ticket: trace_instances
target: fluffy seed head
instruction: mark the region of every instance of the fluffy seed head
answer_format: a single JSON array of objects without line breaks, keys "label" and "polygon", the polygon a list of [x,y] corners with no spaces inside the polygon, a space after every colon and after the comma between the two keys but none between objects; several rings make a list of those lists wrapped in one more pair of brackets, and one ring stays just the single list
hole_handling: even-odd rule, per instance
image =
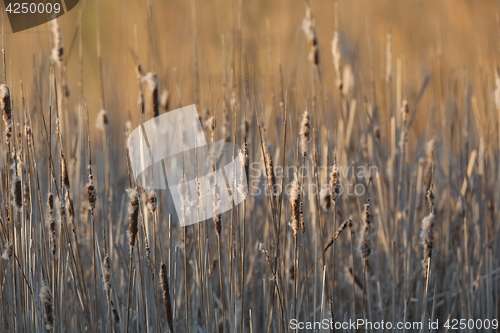
[{"label": "fluffy seed head", "polygon": [[45,322],[45,326],[48,331],[52,330],[54,321],[53,314],[53,306],[52,295],[50,289],[47,285],[45,281],[43,281],[42,284],[39,295],[40,300],[42,303],[44,311]]},{"label": "fluffy seed head", "polygon": [[291,227],[293,231],[293,235],[297,235],[299,228],[300,200],[299,185],[297,173],[296,171],[294,174],[294,179],[292,183],[290,194],[290,198],[291,208],[292,214]]},{"label": "fluffy seed head", "polygon": [[339,89],[342,89],[342,79],[340,70],[341,54],[339,44],[339,33],[337,30],[334,32],[334,36],[332,42],[332,50],[331,48],[332,53],[333,61],[336,77],[336,84]]},{"label": "fluffy seed head", "polygon": [[432,212],[422,220],[422,227],[420,235],[421,241],[423,248],[423,257],[422,262],[424,274],[424,277],[427,277],[428,265],[428,260],[432,257],[433,251],[434,238],[434,234],[435,218]]},{"label": "fluffy seed head", "polygon": [[158,89],[158,78],[157,74],[152,72],[149,72],[141,78],[141,81],[146,83],[148,87],[149,92],[149,96],[151,108],[153,115],[151,116],[155,117],[159,116],[159,107],[158,94],[159,96]]},{"label": "fluffy seed head", "polygon": [[370,203],[368,198],[364,208],[364,217],[363,215],[364,224],[360,239],[359,245],[359,249],[361,256],[366,261],[371,253],[371,220],[372,222],[370,211]]},{"label": "fluffy seed head", "polygon": [[61,65],[63,61],[64,51],[62,44],[62,37],[61,35],[59,22],[57,18],[50,21],[50,26],[53,42],[52,56],[52,60],[59,66]]},{"label": "fluffy seed head", "polygon": [[156,194],[153,188],[149,188],[147,191],[147,207],[153,215],[156,210],[157,202]]},{"label": "fluffy seed head", "polygon": [[302,118],[301,126],[300,130],[301,142],[301,152],[303,157],[306,157],[307,153],[307,145],[309,141],[310,137],[310,119],[309,115],[307,111],[305,111]]},{"label": "fluffy seed head", "polygon": [[23,196],[22,183],[20,177],[17,175],[13,174],[11,188],[12,197],[13,197],[12,203],[14,207],[18,211],[22,209],[23,201]]},{"label": "fluffy seed head", "polygon": [[331,201],[335,204],[340,194],[340,190],[339,186],[340,182],[340,175],[337,167],[336,156],[335,154],[334,159],[334,163],[332,167],[332,171],[330,175],[330,183],[331,197]]},{"label": "fluffy seed head", "polygon": [[6,127],[11,127],[12,125],[12,107],[11,103],[10,88],[6,85],[1,83],[0,88],[0,109],[2,110],[4,123],[5,123]]},{"label": "fluffy seed head", "polygon": [[101,109],[96,119],[96,122],[95,127],[100,130],[104,132],[109,124],[109,119],[107,111],[106,111],[103,109]]},{"label": "fluffy seed head", "polygon": [[138,227],[139,205],[139,197],[138,193],[136,189],[128,189],[127,191],[129,195],[129,199],[130,199],[128,208],[129,218],[129,225],[128,234],[130,250],[131,251],[135,244],[138,231]]},{"label": "fluffy seed head", "polygon": [[109,255],[106,253],[104,257],[103,264],[103,282],[105,291],[107,291],[107,292],[111,290],[111,283],[110,278],[111,280],[110,273],[110,262]]}]

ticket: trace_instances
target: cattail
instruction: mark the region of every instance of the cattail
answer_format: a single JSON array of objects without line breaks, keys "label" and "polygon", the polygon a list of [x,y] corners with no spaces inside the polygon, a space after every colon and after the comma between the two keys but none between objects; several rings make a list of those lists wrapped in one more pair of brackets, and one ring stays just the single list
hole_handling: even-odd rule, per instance
[{"label": "cattail", "polygon": [[221,221],[220,210],[221,206],[220,193],[220,188],[217,183],[217,181],[215,181],[213,190],[212,191],[214,207],[214,211],[213,209],[214,214],[213,221],[214,219],[215,230],[218,236],[220,236],[221,232]]},{"label": "cattail", "polygon": [[319,63],[319,54],[317,36],[315,26],[314,18],[310,6],[306,4],[306,15],[302,23],[302,28],[305,34],[309,44],[310,51],[307,59],[317,66]]},{"label": "cattail", "polygon": [[156,73],[149,72],[141,78],[141,82],[146,82],[150,94],[149,95],[150,102],[152,113],[152,117],[154,118],[158,116],[159,116],[159,104],[158,97],[159,93],[158,92],[158,77]]},{"label": "cattail", "polygon": [[389,32],[387,35],[386,52],[386,82],[389,83],[392,81],[392,33]]},{"label": "cattail", "polygon": [[71,198],[70,197],[69,192],[66,192],[65,195],[65,203],[66,213],[68,217],[70,223],[74,224],[74,218],[75,216],[73,202]]},{"label": "cattail", "polygon": [[110,262],[109,255],[106,253],[105,253],[103,261],[103,269],[102,267],[103,273],[103,282],[105,291],[108,292],[111,290],[111,281],[110,266]]},{"label": "cattail", "polygon": [[305,158],[307,154],[307,145],[309,141],[310,137],[310,119],[309,115],[307,111],[305,111],[302,118],[301,126],[300,130],[301,142],[301,151],[303,158]]},{"label": "cattail", "polygon": [[129,225],[128,234],[130,250],[131,252],[135,244],[138,231],[139,204],[139,197],[138,193],[136,189],[128,189],[127,191],[129,195],[130,200],[128,208],[129,218]]},{"label": "cattail", "polygon": [[57,18],[55,19],[50,21],[50,26],[52,35],[53,43],[52,56],[52,60],[59,66],[62,64],[63,60],[64,50],[62,44],[62,37],[61,35],[59,22]]},{"label": "cattail", "polygon": [[335,153],[334,159],[334,163],[332,167],[332,171],[330,175],[330,182],[331,200],[334,205],[336,204],[337,200],[340,195],[340,185],[339,187],[340,181],[340,175],[337,166],[336,155]]},{"label": "cattail", "polygon": [[348,64],[343,68],[342,89],[342,94],[344,95],[348,95],[353,91],[355,84],[355,79],[352,66]]},{"label": "cattail", "polygon": [[105,131],[108,126],[109,122],[108,112],[103,109],[101,109],[96,119],[95,127],[99,130],[104,131]]},{"label": "cattail", "polygon": [[320,203],[321,207],[325,212],[330,208],[331,202],[331,198],[330,189],[327,187],[329,186],[323,186],[320,191]]},{"label": "cattail", "polygon": [[10,88],[6,85],[1,83],[0,88],[0,108],[2,109],[3,115],[3,119],[6,127],[11,129],[12,131],[12,107],[11,103]]},{"label": "cattail", "polygon": [[23,196],[22,183],[20,177],[17,175],[13,174],[12,179],[11,188],[12,198],[13,196],[12,204],[17,211],[18,209],[18,211],[22,209],[23,201]]},{"label": "cattail", "polygon": [[61,162],[61,177],[62,183],[64,187],[68,192],[70,188],[70,183],[69,178],[67,165],[66,160],[63,155]]},{"label": "cattail", "polygon": [[404,152],[406,143],[408,142],[408,137],[407,124],[409,112],[409,105],[406,99],[402,102],[401,112],[402,114],[402,130],[399,145],[402,153]]},{"label": "cattail", "polygon": [[334,32],[334,36],[332,42],[332,50],[331,48],[332,54],[334,67],[336,76],[336,80],[335,82],[337,87],[341,90],[342,90],[342,79],[340,71],[341,54],[339,44],[339,33],[337,30]]},{"label": "cattail", "polygon": [[50,290],[45,281],[43,281],[42,286],[40,290],[39,297],[42,303],[44,311],[45,322],[45,326],[47,330],[51,331],[53,328],[54,319],[53,316],[53,304],[52,295]]},{"label": "cattail", "polygon": [[347,227],[351,228],[352,226],[352,221],[353,220],[349,219],[347,220],[346,220],[339,226],[334,235],[331,239],[325,246],[323,252],[327,251],[329,247],[331,247],[337,238],[339,237],[343,230],[347,228]]},{"label": "cattail", "polygon": [[166,89],[164,89],[161,95],[160,99],[160,103],[161,107],[163,110],[163,112],[167,112],[169,108],[170,96],[170,92]]},{"label": "cattail", "polygon": [[54,200],[52,193],[49,193],[48,197],[47,206],[48,206],[47,213],[47,225],[49,229],[49,243],[53,257],[56,253],[56,225],[55,220],[53,216]]},{"label": "cattail", "polygon": [[161,262],[160,267],[160,280],[162,292],[162,296],[165,310],[166,314],[167,321],[169,328],[170,332],[174,333],[172,310],[168,280],[167,272],[167,268],[165,264]]},{"label": "cattail", "polygon": [[86,187],[87,191],[87,201],[88,209],[92,211],[95,209],[96,201],[96,190],[93,184],[93,178],[91,165],[89,165],[88,168],[88,178],[89,182]]},{"label": "cattail", "polygon": [[424,274],[424,277],[427,278],[428,266],[428,261],[432,256],[433,251],[434,235],[435,218],[433,212],[432,212],[422,220],[422,229],[420,235],[421,241],[423,248],[423,258],[422,262]]},{"label": "cattail", "polygon": [[300,210],[299,212],[300,206],[299,208],[300,202],[299,184],[298,180],[297,173],[296,171],[294,174],[294,179],[291,186],[290,197],[291,208],[292,214],[291,227],[293,231],[293,235],[297,235],[299,228],[299,218]]},{"label": "cattail", "polygon": [[147,191],[147,207],[152,214],[154,214],[156,210],[157,205],[157,201],[156,194],[153,188],[149,188]]},{"label": "cattail", "polygon": [[363,259],[367,260],[371,252],[371,224],[372,220],[370,212],[370,202],[368,198],[364,207],[364,217],[363,215],[364,224],[360,239],[359,246],[359,250]]},{"label": "cattail", "polygon": [[9,241],[6,241],[4,245],[4,250],[2,254],[2,259],[7,260],[8,260],[12,257],[13,253],[13,243]]}]

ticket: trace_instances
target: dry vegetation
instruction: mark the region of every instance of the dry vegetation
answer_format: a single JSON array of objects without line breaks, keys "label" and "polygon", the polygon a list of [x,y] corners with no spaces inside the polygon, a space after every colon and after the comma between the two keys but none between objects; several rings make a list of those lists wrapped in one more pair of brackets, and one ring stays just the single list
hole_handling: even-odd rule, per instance
[{"label": "dry vegetation", "polygon": [[[0,332],[287,332],[292,317],[304,321],[364,319],[387,322],[458,319],[500,319],[500,73],[498,69],[499,30],[496,2],[432,1],[340,1],[220,1],[216,3],[153,0],[147,1],[90,1],[60,19],[23,33],[2,35],[3,65],[0,105],[3,116],[0,161],[0,243],[3,248],[0,263]],[[188,104],[196,104],[205,128],[207,140],[231,140],[246,150],[250,196],[235,209],[209,220],[181,229],[168,191],[136,188],[129,166],[126,138],[131,129],[150,118]]]}]

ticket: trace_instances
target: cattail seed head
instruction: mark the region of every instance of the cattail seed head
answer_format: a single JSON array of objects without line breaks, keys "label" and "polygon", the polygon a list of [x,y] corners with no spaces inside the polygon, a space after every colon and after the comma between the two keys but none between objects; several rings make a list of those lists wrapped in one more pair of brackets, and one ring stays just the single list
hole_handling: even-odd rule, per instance
[{"label": "cattail seed head", "polygon": [[50,26],[53,42],[52,56],[52,60],[59,66],[61,65],[63,61],[64,51],[62,44],[62,36],[60,30],[59,20],[57,18],[50,21]]},{"label": "cattail seed head", "polygon": [[148,87],[149,93],[149,97],[152,113],[152,117],[154,118],[158,116],[159,116],[159,105],[158,94],[159,96],[158,89],[158,78],[157,74],[152,72],[149,72],[141,78],[141,81],[146,83]]},{"label": "cattail seed head", "polygon": [[103,109],[101,109],[96,119],[95,127],[99,130],[104,131],[105,131],[109,124],[109,119],[107,111]]},{"label": "cattail seed head", "polygon": [[61,160],[61,173],[62,183],[64,187],[68,192],[70,188],[70,183],[69,178],[67,164],[66,159],[63,157]]},{"label": "cattail seed head", "polygon": [[7,260],[8,260],[12,257],[13,253],[13,243],[9,241],[6,241],[4,245],[4,250],[2,254],[2,259]]},{"label": "cattail seed head", "polygon": [[52,330],[54,321],[53,314],[53,304],[52,295],[50,289],[47,285],[45,281],[43,281],[42,286],[40,290],[39,297],[42,303],[44,311],[45,322],[45,326],[48,331]]},{"label": "cattail seed head", "polygon": [[333,61],[336,77],[336,84],[337,88],[342,89],[342,79],[340,70],[341,54],[339,44],[339,33],[337,30],[334,32],[334,36],[332,42],[332,50],[331,48],[332,53]]},{"label": "cattail seed head", "polygon": [[220,193],[220,189],[216,181],[214,184],[213,192],[212,190],[214,209],[214,220],[215,230],[218,236],[220,236],[221,232],[221,221],[220,210],[221,206]]},{"label": "cattail seed head", "polygon": [[46,223],[49,229],[49,243],[52,255],[55,256],[56,252],[56,226],[55,219],[53,215],[54,203],[54,198],[52,193],[48,193],[47,208],[47,221]]},{"label": "cattail seed head", "polygon": [[434,238],[434,234],[435,218],[432,212],[422,220],[422,227],[420,235],[421,241],[423,248],[423,257],[422,262],[424,274],[424,277],[427,277],[428,265],[428,260],[432,257],[433,251]]},{"label": "cattail seed head", "polygon": [[340,174],[337,167],[336,154],[334,157],[334,163],[332,167],[332,171],[330,175],[330,182],[331,200],[335,205],[337,200],[340,195],[340,185],[339,187],[340,181]]},{"label": "cattail seed head", "polygon": [[364,208],[364,217],[363,215],[364,224],[360,239],[359,246],[359,250],[363,259],[366,261],[371,253],[371,224],[372,220],[370,212],[370,203],[368,198]]},{"label": "cattail seed head", "polygon": [[309,50],[308,60],[312,62],[316,67],[319,63],[319,54],[317,36],[315,26],[314,18],[312,12],[312,10],[309,5],[306,5],[306,13],[305,17],[302,22],[302,28],[306,36],[309,45],[310,51]]},{"label": "cattail seed head", "polygon": [[103,261],[103,282],[105,291],[108,292],[111,290],[111,283],[110,266],[110,262],[109,255],[106,253],[105,253]]},{"label": "cattail seed head", "polygon": [[92,183],[88,183],[87,186],[87,201],[88,209],[93,210],[95,209],[96,199],[96,190],[93,184]]},{"label": "cattail seed head", "polygon": [[165,264],[161,262],[160,267],[160,280],[162,292],[162,296],[168,325],[170,330],[170,332],[174,332],[173,325],[172,307],[171,304],[169,286],[168,281],[167,268]]},{"label": "cattail seed head", "polygon": [[23,201],[23,196],[22,183],[20,177],[17,175],[13,174],[12,179],[11,187],[12,198],[13,196],[12,204],[17,211],[18,209],[18,211],[22,209]]},{"label": "cattail seed head", "polygon": [[12,106],[11,102],[10,89],[7,85],[1,83],[0,88],[0,109],[2,110],[4,123],[7,128],[11,128],[12,126]]},{"label": "cattail seed head", "polygon": [[157,205],[157,202],[156,193],[153,188],[149,188],[147,191],[147,207],[153,215],[155,213]]},{"label": "cattail seed head", "polygon": [[302,118],[301,126],[300,130],[301,142],[301,152],[303,157],[305,158],[307,154],[307,145],[309,141],[310,137],[310,119],[309,115],[307,111],[305,111]]},{"label": "cattail seed head", "polygon": [[138,193],[136,189],[128,189],[127,191],[129,195],[129,199],[130,199],[128,208],[129,218],[129,225],[128,234],[130,250],[131,252],[135,244],[138,231],[139,204],[139,197]]},{"label": "cattail seed head", "polygon": [[300,206],[300,192],[298,179],[297,172],[295,172],[294,175],[294,179],[291,186],[290,194],[290,198],[291,208],[292,214],[291,227],[293,231],[293,235],[297,235],[299,228],[299,221],[300,215],[299,217],[300,211],[299,212]]}]

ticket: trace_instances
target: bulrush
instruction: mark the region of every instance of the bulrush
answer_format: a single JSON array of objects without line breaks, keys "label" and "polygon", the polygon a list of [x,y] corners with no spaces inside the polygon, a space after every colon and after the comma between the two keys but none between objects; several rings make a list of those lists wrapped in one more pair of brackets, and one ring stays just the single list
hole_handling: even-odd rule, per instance
[{"label": "bulrush", "polygon": [[310,139],[310,119],[309,115],[307,111],[305,111],[302,118],[300,130],[301,142],[301,151],[303,158],[305,158],[307,154],[307,146]]},{"label": "bulrush", "polygon": [[62,45],[62,38],[60,30],[59,20],[56,18],[50,21],[50,27],[52,38],[53,45],[52,54],[52,60],[59,66],[62,64],[63,60],[64,53],[64,49]]},{"label": "bulrush", "polygon": [[107,111],[103,109],[101,109],[96,119],[96,122],[95,127],[100,130],[103,131],[105,131],[109,123],[109,119]]},{"label": "bulrush", "polygon": [[339,33],[337,30],[334,32],[334,36],[332,42],[332,49],[331,47],[333,61],[336,77],[335,83],[337,87],[337,88],[342,89],[342,79],[340,69],[341,58],[341,54],[339,44]]},{"label": "bulrush", "polygon": [[433,182],[427,192],[427,198],[429,206],[430,213],[422,219],[422,227],[420,235],[421,243],[423,247],[423,257],[422,262],[424,277],[427,278],[428,271],[429,269],[428,265],[429,261],[432,257],[434,246],[434,230],[435,224],[434,207],[434,203]]},{"label": "bulrush", "polygon": [[167,321],[169,328],[170,332],[174,332],[174,330],[172,310],[168,280],[167,272],[167,268],[165,264],[161,262],[160,267],[160,280],[162,292],[162,296],[166,315]]},{"label": "bulrush", "polygon": [[334,205],[335,205],[340,194],[340,190],[339,186],[340,184],[340,174],[338,170],[337,164],[336,153],[334,156],[334,162],[330,176],[330,182],[331,200]]},{"label": "bulrush", "polygon": [[291,208],[292,214],[291,227],[293,231],[293,235],[297,235],[299,228],[300,200],[299,183],[297,173],[296,171],[294,174],[294,180],[293,180],[290,192],[290,198]]},{"label": "bulrush", "polygon": [[359,245],[359,249],[361,256],[364,260],[368,260],[368,258],[371,253],[371,249],[372,245],[371,240],[371,224],[372,220],[370,210],[370,201],[368,198],[364,206],[364,210],[363,221],[364,221],[363,230],[362,229]]},{"label": "bulrush", "polygon": [[47,285],[45,281],[43,281],[42,286],[40,290],[39,297],[42,303],[43,307],[45,323],[45,326],[48,331],[52,331],[54,322],[53,311],[53,304],[52,295],[50,289]]},{"label": "bulrush", "polygon": [[147,207],[152,214],[154,214],[156,210],[157,206],[157,199],[155,190],[152,188],[148,188],[147,191]]},{"label": "bulrush", "polygon": [[47,225],[49,229],[49,242],[51,250],[52,255],[55,256],[56,252],[56,229],[55,220],[53,214],[54,202],[54,198],[52,193],[48,193],[47,208]]},{"label": "bulrush", "polygon": [[[150,104],[153,118],[159,116],[159,103],[158,82],[158,78],[157,74],[152,72],[149,72],[141,78],[141,81],[146,83],[148,87],[149,93],[148,97],[149,97]],[[168,94],[167,96],[167,102],[168,100]]]},{"label": "bulrush", "polygon": [[312,10],[308,4],[306,4],[306,15],[302,23],[302,28],[305,34],[310,48],[308,56],[308,60],[312,62],[316,67],[319,63],[319,54],[317,37],[314,18],[312,12]]},{"label": "bulrush", "polygon": [[139,197],[138,193],[136,189],[128,189],[127,192],[128,192],[130,201],[129,202],[128,210],[129,218],[128,216],[129,224],[128,235],[130,251],[131,253],[135,244],[138,231],[139,204]]}]

